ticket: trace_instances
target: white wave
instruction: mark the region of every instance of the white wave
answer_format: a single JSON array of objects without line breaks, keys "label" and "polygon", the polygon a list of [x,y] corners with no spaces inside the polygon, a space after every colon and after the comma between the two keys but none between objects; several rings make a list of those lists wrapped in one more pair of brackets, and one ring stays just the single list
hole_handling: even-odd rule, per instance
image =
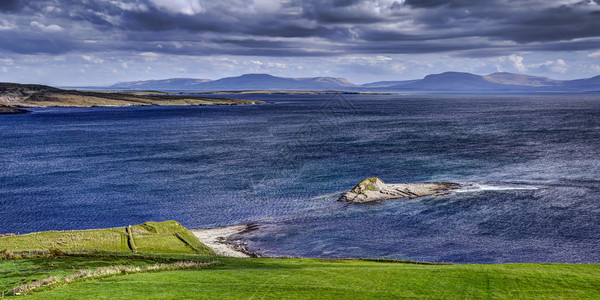
[{"label": "white wave", "polygon": [[336,198],[336,199],[340,197],[340,195],[344,192],[336,192],[334,193],[326,194],[318,196],[312,198],[313,200],[322,199],[327,199]]},{"label": "white wave", "polygon": [[470,184],[462,186],[461,188],[453,191],[453,192],[460,193],[480,192],[483,191],[498,191],[521,190],[537,190],[541,188],[535,186],[515,185],[498,185],[480,184],[474,183],[476,184]]}]

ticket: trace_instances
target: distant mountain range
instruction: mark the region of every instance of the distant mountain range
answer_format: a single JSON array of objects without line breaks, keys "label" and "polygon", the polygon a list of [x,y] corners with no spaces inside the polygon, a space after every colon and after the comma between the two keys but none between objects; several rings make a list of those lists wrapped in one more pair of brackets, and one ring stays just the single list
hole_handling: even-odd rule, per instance
[{"label": "distant mountain range", "polygon": [[112,89],[127,90],[194,90],[199,85],[213,81],[208,79],[177,78],[173,78],[171,79],[158,80],[136,81],[119,83],[108,87]]},{"label": "distant mountain range", "polygon": [[252,90],[323,90],[336,89],[334,90],[353,88],[358,87],[345,79],[339,78],[324,77],[308,78],[290,78],[278,77],[266,74],[247,74],[237,77],[229,77],[216,80],[180,78],[173,79],[140,81],[119,83],[109,87],[110,89],[129,90],[182,90],[205,91],[229,91]]},{"label": "distant mountain range", "polygon": [[600,92],[600,76],[585,79],[571,80],[555,80],[550,78],[501,72],[483,76],[468,73],[454,72],[444,72],[446,73],[428,75],[422,79],[402,81],[382,81],[358,85],[354,84],[343,78],[323,77],[305,78],[292,78],[278,77],[266,74],[247,74],[236,77],[229,77],[216,80],[181,78],[127,82],[120,83],[104,88],[114,90],[150,90],[173,91],[232,91],[255,90],[278,91],[323,91],[327,90],[365,92],[425,92],[429,91],[440,92],[556,92],[560,91],[569,92]]}]

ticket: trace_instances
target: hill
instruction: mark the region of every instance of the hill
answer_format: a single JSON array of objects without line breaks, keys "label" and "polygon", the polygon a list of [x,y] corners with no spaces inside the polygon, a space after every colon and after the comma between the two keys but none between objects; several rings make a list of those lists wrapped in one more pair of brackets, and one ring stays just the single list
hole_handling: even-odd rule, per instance
[{"label": "hill", "polygon": [[6,250],[17,253],[36,251],[43,251],[55,248],[68,252],[90,252],[103,251],[113,253],[133,253],[155,254],[159,253],[176,254],[191,254],[214,255],[213,251],[202,243],[188,230],[177,222],[171,220],[162,222],[147,222],[133,226],[89,230],[55,231],[40,232],[21,235],[14,235],[0,236],[0,250]]},{"label": "hill", "polygon": [[207,97],[201,97],[190,95],[182,96],[166,94],[161,92],[112,92],[65,90],[43,85],[38,85],[7,83],[0,83],[0,113],[23,113],[27,111],[18,108],[55,107],[81,107],[104,106],[137,106],[160,105],[229,105],[262,103],[261,101],[243,100],[227,98]]},{"label": "hill", "polygon": [[[585,79],[569,80],[556,80],[545,77],[508,73],[504,72],[482,75],[460,72],[446,72],[444,73],[427,75],[423,79],[399,81],[381,81],[360,85],[356,85],[343,78],[324,77],[298,78],[279,77],[266,74],[247,74],[235,77],[229,77],[216,80],[183,78],[125,82],[98,89],[111,90],[120,90],[121,92],[84,91],[61,89],[40,85],[25,85],[9,83],[0,83],[0,105],[27,107],[70,106],[120,106],[143,105],[206,105],[243,104],[245,101],[221,98],[199,97],[188,94],[212,92],[228,92],[257,91],[266,93],[275,92],[321,92],[330,91],[353,92],[484,92],[511,93],[566,92],[596,92],[600,90],[600,76]],[[181,96],[186,93],[164,93],[170,91],[188,92],[187,96]]]},{"label": "hill", "polygon": [[364,84],[359,87],[363,88],[386,88],[396,86],[404,86],[418,81],[420,80],[407,80],[405,81],[381,81],[369,83]]},{"label": "hill", "polygon": [[600,76],[585,79],[561,81],[543,77],[501,72],[485,75],[479,75],[461,72],[446,72],[444,73],[428,75],[421,79],[398,81],[381,81],[357,85],[343,78],[324,77],[302,78],[295,78],[279,77],[267,74],[247,74],[235,77],[229,77],[216,80],[180,78],[160,80],[139,81],[120,83],[106,88],[106,89],[133,90],[146,90],[151,89],[169,91],[195,91],[199,92],[216,91],[338,91],[355,92],[461,92],[583,92],[587,92],[600,90]]},{"label": "hill", "polygon": [[265,90],[269,91],[276,90],[345,90],[355,88],[355,85],[343,78],[320,77],[308,78],[292,78],[278,77],[267,74],[246,74],[241,76],[224,78],[212,81],[202,80],[198,82],[192,82],[192,79],[169,79],[157,81],[143,81],[122,83],[108,87],[110,89],[133,89],[137,90],[141,87],[150,87],[157,86],[157,82],[161,84],[160,90],[202,91],[232,91],[255,90]]},{"label": "hill", "polygon": [[569,88],[573,90],[577,90],[596,91],[600,90],[600,75],[590,78],[586,79],[582,79],[567,81],[563,82],[562,86]]},{"label": "hill", "polygon": [[550,79],[546,77],[531,76],[527,75],[509,73],[505,72],[499,72],[482,77],[487,81],[500,84],[518,86],[538,87],[549,86],[553,87],[561,85],[561,81],[557,80]]},{"label": "hill", "polygon": [[109,87],[112,89],[117,90],[141,90],[145,91],[152,90],[162,91],[177,90],[193,90],[196,85],[212,81],[208,79],[177,78],[172,79],[156,80],[138,81],[126,82],[118,83]]},{"label": "hill", "polygon": [[0,295],[16,295],[39,291],[45,287],[68,284],[75,280],[89,279],[111,275],[151,271],[206,268],[215,264],[216,257],[212,249],[203,244],[188,230],[174,220],[160,222],[147,222],[137,225],[102,229],[40,232],[21,235],[7,234],[0,234]]},{"label": "hill", "polygon": [[503,72],[490,74],[485,76],[459,72],[444,72],[446,73],[428,75],[420,80],[393,82],[381,82],[362,85],[363,88],[368,88],[373,91],[398,91],[425,92],[429,91],[438,92],[484,92],[507,93],[532,93],[555,92],[592,92],[600,89],[600,76],[587,79],[571,80],[564,81],[551,79],[546,77],[542,77],[517,74]]},{"label": "hill", "polygon": [[480,91],[503,90],[507,88],[506,85],[488,81],[482,76],[467,73],[455,72],[445,72],[447,73],[427,75],[424,79],[406,85],[398,86],[394,86],[402,89],[419,90],[442,91]]}]

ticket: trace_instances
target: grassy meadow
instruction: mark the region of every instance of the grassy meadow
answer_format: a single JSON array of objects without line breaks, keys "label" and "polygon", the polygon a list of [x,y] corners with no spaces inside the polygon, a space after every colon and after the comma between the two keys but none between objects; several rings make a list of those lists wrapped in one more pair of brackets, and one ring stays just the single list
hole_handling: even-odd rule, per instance
[{"label": "grassy meadow", "polygon": [[91,281],[84,281],[30,295],[24,298],[47,299],[109,298],[114,299],[396,299],[400,298],[461,299],[596,299],[600,293],[600,265],[528,264],[484,265],[428,265],[350,260],[278,259],[221,259],[221,265],[205,269],[141,273],[107,277]]},{"label": "grassy meadow", "polygon": [[[433,264],[362,260],[248,258],[215,258],[213,251],[198,241],[192,233],[175,221],[157,222],[148,222],[136,226],[82,231],[45,232],[16,236],[0,237],[0,260],[0,297],[18,297],[38,299],[78,299],[82,298],[103,299],[394,299],[401,298],[448,299],[597,299],[600,294],[600,264],[517,264],[477,265]],[[79,250],[82,246],[95,251],[83,253]],[[15,290],[21,291],[19,296],[8,296]]]}]

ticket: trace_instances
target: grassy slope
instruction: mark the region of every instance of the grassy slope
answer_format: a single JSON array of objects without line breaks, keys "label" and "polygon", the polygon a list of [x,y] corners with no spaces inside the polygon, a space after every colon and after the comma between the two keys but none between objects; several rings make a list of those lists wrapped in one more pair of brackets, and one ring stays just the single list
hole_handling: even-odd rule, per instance
[{"label": "grassy slope", "polygon": [[[56,231],[42,232],[16,236],[0,237],[0,250],[6,249],[12,252],[47,250],[55,248],[65,251],[101,251],[131,253],[125,227],[103,229],[72,231]],[[175,221],[166,221],[164,222],[148,222],[138,225],[132,226],[133,238],[137,253],[156,253],[214,255],[211,249],[204,245],[194,237],[192,233]]]},{"label": "grassy slope", "polygon": [[[200,270],[185,270],[139,273],[76,281],[68,285],[39,291],[27,297],[46,299],[106,298],[119,299],[203,298],[208,299],[309,298],[313,299],[386,298],[472,298],[593,299],[600,295],[600,265],[540,264],[468,265],[432,265],[363,261],[300,259],[245,259],[221,258],[222,265]],[[155,253],[156,258],[142,257],[84,257],[70,256],[0,260],[0,293],[20,284],[29,283],[50,276],[63,278],[79,271],[111,265],[140,266],[154,264],[161,259],[179,260],[184,259],[200,260],[213,253],[186,229],[175,221],[160,222],[147,222],[128,229],[123,227],[100,230],[53,232],[47,232],[0,238],[0,249],[7,248],[12,251],[42,250],[57,246],[65,250],[79,250],[82,245],[105,251],[119,250],[125,255],[131,255],[127,238],[128,232],[132,233],[138,253]]]},{"label": "grassy slope", "polygon": [[136,251],[143,253],[164,253],[177,254],[196,253],[202,255],[214,255],[213,250],[203,244],[188,230],[175,221],[167,221],[159,223],[153,222],[148,222],[132,227],[135,243],[137,247]]},{"label": "grassy slope", "polygon": [[0,238],[0,250],[7,249],[12,252],[46,250],[57,248],[66,251],[78,251],[85,250],[90,251],[95,250],[117,252],[131,252],[127,245],[127,239],[124,233],[124,228],[115,228],[113,229],[87,230],[83,231],[66,231],[58,232],[54,231],[34,233],[30,234]]},{"label": "grassy slope", "polygon": [[447,299],[451,298],[488,299],[518,298],[531,299],[596,299],[600,293],[600,265],[530,264],[480,265],[422,265],[357,261],[314,260],[308,259],[226,259],[223,266],[201,270],[173,271],[153,273],[143,273],[105,278],[93,281],[80,282],[29,296],[30,298],[51,299],[103,298],[120,299],[179,299],[183,298],[204,299],[332,299],[388,299],[406,297]]},{"label": "grassy slope", "polygon": [[107,92],[64,90],[42,85],[28,85],[8,83],[0,83],[0,112],[8,112],[12,110],[8,108],[2,108],[2,106],[17,107],[80,107],[103,106],[129,106],[152,105],[227,105],[265,103],[260,101],[234,99],[228,98],[187,96],[177,95],[175,96],[160,92]]},{"label": "grassy slope", "polygon": [[[6,249],[16,254],[21,259],[15,260],[3,260],[0,255],[0,293],[22,284],[28,284],[41,279],[52,276],[62,278],[77,273],[78,271],[116,265],[123,266],[138,266],[153,265],[166,259],[170,261],[183,260],[196,260],[214,256],[214,252],[198,240],[192,233],[175,221],[148,222],[128,228],[122,227],[103,229],[71,231],[57,231],[41,232],[23,235],[0,237],[0,251]],[[85,251],[95,255],[106,253],[122,253],[118,256],[108,257],[47,256],[47,252],[40,253],[46,257],[39,257],[37,251],[45,251],[56,248],[69,253]],[[133,256],[128,241],[128,232],[132,233],[137,256]],[[139,255],[150,255],[150,257],[139,257]]]}]

